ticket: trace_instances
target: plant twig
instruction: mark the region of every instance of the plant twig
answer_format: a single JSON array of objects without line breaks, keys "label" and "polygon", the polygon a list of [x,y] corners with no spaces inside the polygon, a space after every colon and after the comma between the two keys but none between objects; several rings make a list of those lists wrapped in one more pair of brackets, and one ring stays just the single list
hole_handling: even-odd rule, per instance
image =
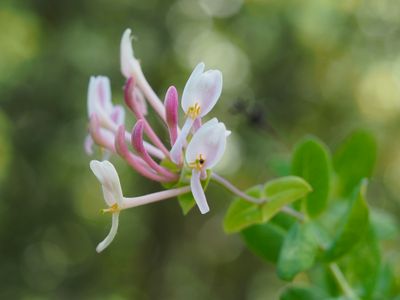
[{"label": "plant twig", "polygon": [[346,297],[347,297],[352,300],[359,300],[358,296],[356,295],[347,281],[344,275],[337,264],[335,263],[331,263],[330,265],[329,263],[329,268]]},{"label": "plant twig", "polygon": [[[261,198],[261,199],[253,197],[245,193],[241,190],[239,189],[226,179],[223,177],[213,172],[211,175],[211,179],[218,183],[225,188],[234,194],[247,201],[252,203],[259,204],[265,203],[269,201],[271,201],[267,198]],[[301,213],[287,206],[282,208],[282,212],[283,212],[297,219],[302,222],[303,222],[305,218],[304,217]]]}]

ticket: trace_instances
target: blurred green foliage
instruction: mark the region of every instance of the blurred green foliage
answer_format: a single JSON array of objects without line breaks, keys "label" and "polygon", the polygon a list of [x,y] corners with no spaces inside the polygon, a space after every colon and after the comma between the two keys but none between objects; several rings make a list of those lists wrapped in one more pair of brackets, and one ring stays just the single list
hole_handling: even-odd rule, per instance
[{"label": "blurred green foliage", "polygon": [[[221,69],[224,75],[224,93],[212,114],[224,122],[233,133],[229,140],[227,155],[218,170],[244,189],[272,178],[290,173],[290,153],[296,142],[307,133],[319,136],[333,150],[353,129],[368,128],[378,139],[377,165],[371,179],[368,200],[373,206],[393,214],[385,228],[398,227],[400,184],[400,84],[400,3],[396,0],[283,0],[173,0],[58,1],[44,0],[2,0],[0,6],[0,201],[0,299],[277,299],[286,283],[276,278],[275,271],[245,249],[239,236],[225,236],[222,226],[223,216],[231,200],[229,194],[211,184],[207,191],[211,213],[203,217],[194,210],[184,218],[175,200],[129,211],[122,215],[118,236],[109,249],[99,256],[94,252],[95,246],[107,232],[110,220],[97,213],[103,205],[100,187],[88,167],[89,158],[84,154],[82,144],[86,131],[86,89],[90,75],[106,75],[111,78],[114,102],[121,102],[123,79],[119,72],[119,40],[124,29],[130,26],[137,38],[134,42],[135,54],[140,58],[145,73],[159,95],[163,96],[168,86],[175,83],[180,93],[192,67],[202,59],[209,67]],[[399,239],[383,242],[381,250],[386,263],[378,271],[381,279],[376,290],[389,290],[400,281]],[[136,195],[161,189],[158,185],[142,179],[120,161],[115,159],[125,194]],[[277,259],[276,245],[282,245],[283,234],[290,229],[284,221],[273,218],[271,226],[260,225],[244,230],[243,236],[261,235],[267,231],[274,232],[270,253],[264,255]],[[332,286],[332,279],[321,270],[313,270],[323,286]],[[285,294],[315,295],[320,300],[320,292],[298,288]],[[357,282],[359,275],[368,271],[354,268],[345,272]],[[323,222],[334,226],[335,216],[326,216]],[[308,281],[300,276],[295,281]],[[394,276],[387,268],[395,269]],[[341,191],[334,191],[339,198]]]}]

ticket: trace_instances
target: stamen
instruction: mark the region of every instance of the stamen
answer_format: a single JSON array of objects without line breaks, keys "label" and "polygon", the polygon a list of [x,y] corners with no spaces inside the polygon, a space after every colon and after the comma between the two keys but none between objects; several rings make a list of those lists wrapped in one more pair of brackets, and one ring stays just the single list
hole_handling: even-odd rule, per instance
[{"label": "stamen", "polygon": [[188,116],[194,120],[195,119],[198,117],[201,111],[201,109],[200,105],[196,102],[194,105],[189,107],[187,112],[187,116]]},{"label": "stamen", "polygon": [[192,168],[196,169],[200,171],[201,171],[206,160],[203,154],[199,154],[194,162],[190,163],[189,162],[189,167]]},{"label": "stamen", "polygon": [[114,204],[108,208],[107,209],[103,209],[101,210],[103,214],[104,213],[112,213],[119,212],[120,210],[120,209],[117,203]]}]

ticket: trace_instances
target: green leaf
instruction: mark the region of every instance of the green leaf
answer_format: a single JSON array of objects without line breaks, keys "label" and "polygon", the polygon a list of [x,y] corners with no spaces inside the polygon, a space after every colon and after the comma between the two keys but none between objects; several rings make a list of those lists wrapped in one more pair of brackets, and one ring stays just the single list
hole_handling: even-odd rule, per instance
[{"label": "green leaf", "polygon": [[[190,211],[196,204],[195,200],[191,192],[184,194],[178,196],[178,201],[184,215],[187,215]],[[211,178],[211,171],[207,169],[207,178],[201,182],[203,188],[205,192],[207,188]],[[177,187],[187,186],[189,183],[184,180],[186,176],[187,175],[185,175],[178,184]]]},{"label": "green leaf", "polygon": [[248,248],[266,261],[275,262],[277,261],[281,247],[287,231],[278,225],[271,222],[266,223],[258,225],[254,225],[243,230],[241,234]]},{"label": "green leaf", "polygon": [[400,288],[396,283],[397,279],[395,274],[394,274],[393,270],[396,266],[391,265],[387,264],[382,264],[379,272],[372,299],[395,299],[396,294],[399,298]]},{"label": "green leaf", "polygon": [[249,195],[260,199],[266,197],[270,200],[262,204],[254,204],[239,198],[234,201],[229,208],[224,220],[224,229],[227,233],[231,233],[239,231],[249,226],[266,222],[276,215],[284,206],[304,197],[311,189],[309,185],[301,178],[293,176],[287,176],[268,182],[263,189],[258,186],[251,189],[247,192]]},{"label": "green leaf", "polygon": [[363,178],[367,178],[371,176],[375,163],[377,152],[377,147],[375,139],[371,133],[364,131],[357,131],[348,137],[335,153],[333,162],[335,171],[338,175],[339,183],[339,187],[342,195],[349,195],[357,185]]},{"label": "green leaf", "polygon": [[[257,204],[251,203],[240,198],[237,198],[230,206],[226,215],[224,219],[224,228],[225,232],[230,233],[236,232],[242,230],[242,229],[251,225],[264,222],[263,221],[262,206]],[[261,186],[255,186],[245,192],[251,196],[257,198],[261,198],[262,190]]]},{"label": "green leaf", "polygon": [[[342,294],[342,290],[338,284],[337,281],[329,267],[328,264],[322,262],[317,262],[314,267],[307,272],[307,276],[310,282],[311,282],[322,290],[328,294],[332,296],[332,298],[327,297],[321,299],[327,299],[334,300],[333,296],[337,296]],[[318,256],[316,260],[318,261]]]},{"label": "green leaf", "polygon": [[325,299],[329,298],[321,289],[314,287],[293,286],[288,288],[284,291],[280,297],[280,300],[318,300]]},{"label": "green leaf", "polygon": [[357,290],[362,299],[369,299],[377,283],[378,276],[380,269],[380,249],[373,229],[367,225],[369,228],[364,236],[350,252],[338,261],[338,263],[347,280],[354,289]]},{"label": "green leaf", "polygon": [[330,261],[335,260],[349,251],[362,239],[368,227],[369,215],[368,207],[365,199],[365,195],[367,186],[367,181],[363,180],[356,189],[351,201],[349,204],[346,215],[342,219],[339,226],[341,226],[336,235],[333,241],[328,248],[326,252],[326,259]]},{"label": "green leaf", "polygon": [[184,215],[187,215],[189,212],[196,204],[195,200],[191,192],[184,194],[178,196],[178,201]]},{"label": "green leaf", "polygon": [[305,179],[312,187],[313,191],[306,196],[305,199],[306,208],[307,212],[310,217],[316,217],[326,208],[330,187],[330,156],[328,148],[320,141],[316,138],[310,136],[298,144],[294,152],[292,162],[292,173]]},{"label": "green leaf", "polygon": [[264,222],[268,221],[274,216],[285,206],[294,202],[295,201],[300,199],[307,195],[312,189],[310,185],[303,179],[299,177],[293,176],[288,176],[280,178],[268,182],[265,186],[264,191],[265,196],[270,200],[263,205],[263,218]]},{"label": "green leaf", "polygon": [[309,223],[301,224],[295,223],[290,230],[285,239],[278,259],[277,268],[278,276],[285,280],[291,280],[299,273],[307,270],[313,266],[318,249],[318,244],[313,231],[313,224]]}]

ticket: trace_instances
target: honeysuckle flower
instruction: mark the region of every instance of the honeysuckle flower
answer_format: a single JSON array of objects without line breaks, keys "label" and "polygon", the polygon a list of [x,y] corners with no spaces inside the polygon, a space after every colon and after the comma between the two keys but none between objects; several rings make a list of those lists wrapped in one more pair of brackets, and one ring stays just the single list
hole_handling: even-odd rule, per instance
[{"label": "honeysuckle flower", "polygon": [[201,212],[203,215],[209,211],[209,207],[201,183],[202,172],[204,174],[206,170],[213,168],[218,163],[222,157],[226,147],[226,138],[231,132],[227,131],[224,123],[220,122],[215,118],[214,118],[202,125],[198,131],[197,130],[187,147],[185,155],[186,163],[192,170],[192,174],[190,184],[192,193]]},{"label": "honeysuckle flower", "polygon": [[92,160],[90,163],[90,168],[101,184],[104,198],[108,208],[103,209],[103,213],[112,213],[112,225],[109,233],[103,241],[99,243],[95,250],[99,253],[102,252],[107,247],[108,247],[115,237],[117,233],[119,221],[119,215],[122,210],[167,199],[186,193],[190,191],[190,187],[188,186],[163,191],[137,197],[132,197],[128,198],[123,196],[122,190],[118,174],[114,166],[108,161],[102,161]]},{"label": "honeysuckle flower", "polygon": [[[113,136],[112,131],[116,129],[118,125],[123,124],[125,119],[125,112],[122,106],[118,105],[113,105],[111,99],[111,93],[110,82],[108,78],[104,76],[92,76],[89,81],[87,105],[88,107],[88,115],[91,121],[95,116],[98,127],[96,130],[99,136],[107,137],[109,138]],[[91,136],[87,136],[85,142],[85,149],[88,154],[92,154],[93,139]]]},{"label": "honeysuckle flower", "polygon": [[137,83],[141,91],[155,110],[165,122],[165,113],[163,105],[161,101],[155,93],[145,78],[140,65],[140,62],[135,58],[131,40],[131,29],[126,29],[123,34],[121,40],[120,50],[121,70],[122,74],[128,79],[134,77],[137,81]]},{"label": "honeysuckle flower", "polygon": [[112,225],[109,233],[103,241],[99,243],[95,250],[99,253],[104,250],[112,241],[117,233],[119,220],[119,215],[120,211],[124,205],[124,198],[122,194],[122,190],[120,185],[120,181],[117,173],[113,165],[108,161],[101,161],[92,160],[90,163],[90,168],[101,184],[105,201],[109,208],[103,210],[103,212],[108,212],[112,213]]},{"label": "honeysuckle flower", "polygon": [[186,115],[186,120],[181,132],[171,150],[171,157],[174,162],[178,164],[181,160],[181,153],[187,137],[194,123],[203,117],[214,107],[220,96],[222,89],[222,73],[218,70],[209,70],[204,73],[205,63],[199,63],[195,68],[189,78],[184,88],[182,96],[181,106]]},{"label": "honeysuckle flower", "polygon": [[131,40],[131,29],[127,28],[124,32],[121,39],[120,51],[121,69],[122,74],[127,78],[127,79],[133,75],[136,75],[140,66],[139,61],[135,58]]}]

